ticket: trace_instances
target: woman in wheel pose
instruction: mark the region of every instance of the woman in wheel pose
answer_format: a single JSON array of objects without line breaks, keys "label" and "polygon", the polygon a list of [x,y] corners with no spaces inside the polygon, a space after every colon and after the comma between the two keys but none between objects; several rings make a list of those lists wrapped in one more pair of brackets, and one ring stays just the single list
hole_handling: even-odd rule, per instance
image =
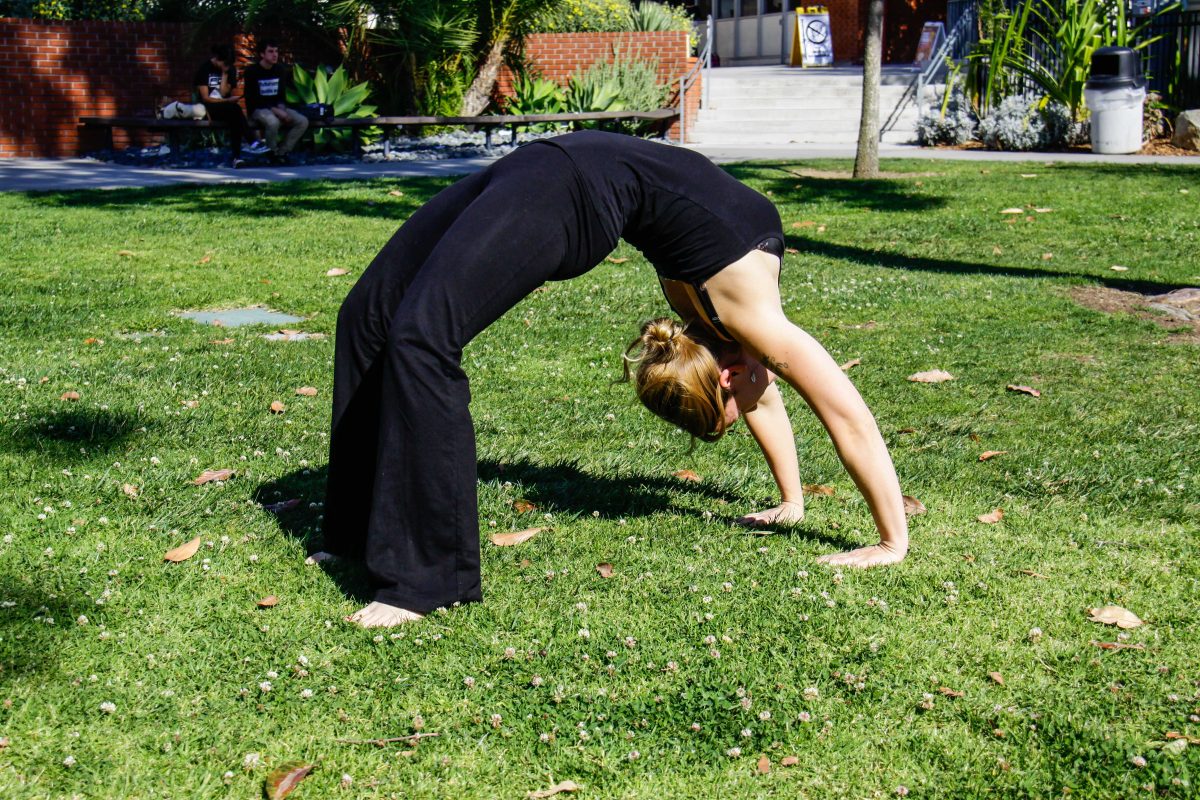
[{"label": "woman in wheel pose", "polygon": [[830,433],[840,458],[871,508],[880,543],[821,558],[827,563],[865,567],[898,562],[909,547],[900,485],[876,422],[853,385],[819,343],[785,317],[777,290],[784,244],[780,218],[772,203],[693,151],[616,134],[585,131],[530,143],[438,194],[404,223],[369,266],[340,308],[337,326],[333,411],[322,553],[364,559],[375,589],[375,601],[347,619],[367,627],[392,626],[420,617],[436,608],[481,599],[476,454],[468,382],[460,364],[464,345],[542,283],[573,278],[592,270],[624,237],[653,263],[669,300],[688,324],[662,319],[646,323],[625,357],[640,397],[651,411],[704,441],[715,441],[742,415],[761,448],[781,491],[780,505],[742,518],[751,526],[800,520],[804,512],[792,430],[775,381],[779,376],[798,391]]}]

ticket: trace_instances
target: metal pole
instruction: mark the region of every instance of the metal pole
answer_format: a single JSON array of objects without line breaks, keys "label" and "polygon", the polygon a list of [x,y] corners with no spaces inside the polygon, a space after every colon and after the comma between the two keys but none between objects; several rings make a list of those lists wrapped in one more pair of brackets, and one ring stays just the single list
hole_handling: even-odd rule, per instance
[{"label": "metal pole", "polygon": [[709,107],[709,96],[710,76],[712,64],[712,54],[715,43],[714,41],[715,29],[713,18],[711,14],[707,16],[706,25],[706,43],[704,55],[705,57],[702,92],[702,105],[705,109]]}]

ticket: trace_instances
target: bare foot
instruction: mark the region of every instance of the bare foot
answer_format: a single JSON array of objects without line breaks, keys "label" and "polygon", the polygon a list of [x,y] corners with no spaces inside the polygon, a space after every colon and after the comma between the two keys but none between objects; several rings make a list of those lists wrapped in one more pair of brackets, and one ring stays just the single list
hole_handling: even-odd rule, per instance
[{"label": "bare foot", "polygon": [[312,565],[329,561],[337,561],[338,557],[334,554],[323,551],[319,551],[312,554],[306,559],[305,564]]},{"label": "bare foot", "polygon": [[395,627],[405,623],[422,619],[424,615],[405,609],[378,602],[374,602],[352,615],[345,617],[345,621],[357,624],[364,628],[385,627]]},{"label": "bare foot", "polygon": [[803,502],[784,501],[777,506],[764,511],[752,513],[744,516],[735,521],[735,524],[743,527],[760,528],[772,525],[797,524],[803,520],[805,514]]},{"label": "bare foot", "polygon": [[897,563],[904,559],[908,549],[900,550],[890,545],[881,543],[879,544],[841,553],[824,555],[818,558],[817,562],[837,566],[849,566],[866,568]]}]

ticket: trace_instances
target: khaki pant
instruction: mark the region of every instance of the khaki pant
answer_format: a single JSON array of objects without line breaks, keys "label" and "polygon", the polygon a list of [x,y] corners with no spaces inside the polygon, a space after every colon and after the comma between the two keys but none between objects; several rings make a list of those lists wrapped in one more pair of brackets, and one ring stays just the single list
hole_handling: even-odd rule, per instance
[{"label": "khaki pant", "polygon": [[282,156],[290,152],[308,128],[308,119],[294,109],[286,109],[285,112],[289,120],[287,134],[282,144],[279,143],[279,130],[282,122],[270,108],[263,108],[255,111],[251,117],[252,121],[265,131],[267,144],[274,154]]}]

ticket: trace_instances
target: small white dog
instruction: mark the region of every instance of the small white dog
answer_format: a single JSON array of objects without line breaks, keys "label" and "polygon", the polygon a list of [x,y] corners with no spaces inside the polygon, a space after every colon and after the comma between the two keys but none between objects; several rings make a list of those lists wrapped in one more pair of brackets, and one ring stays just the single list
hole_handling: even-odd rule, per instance
[{"label": "small white dog", "polygon": [[206,110],[203,103],[190,104],[171,100],[170,98],[164,96],[159,112],[159,116],[164,119],[203,119],[206,115]]}]

